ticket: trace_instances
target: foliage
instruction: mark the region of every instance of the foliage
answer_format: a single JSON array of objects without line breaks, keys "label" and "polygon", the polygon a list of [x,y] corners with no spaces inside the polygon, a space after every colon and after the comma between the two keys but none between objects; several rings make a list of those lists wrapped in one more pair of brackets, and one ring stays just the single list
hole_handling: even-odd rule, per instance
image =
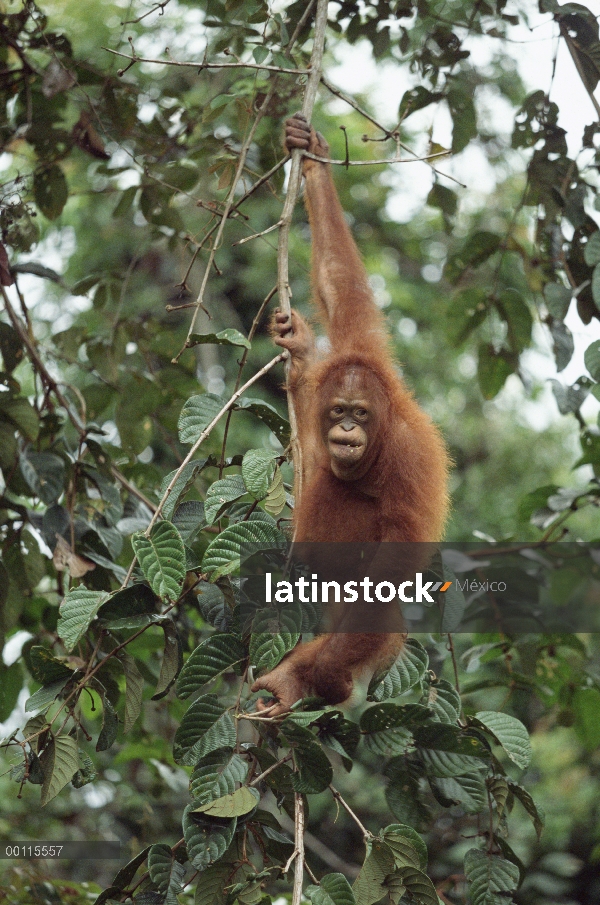
[{"label": "foliage", "polygon": [[[370,682],[365,708],[325,709],[313,699],[281,721],[257,716],[247,683],[250,670],[270,669],[297,641],[299,632],[248,634],[239,622],[239,551],[250,542],[284,547],[292,508],[289,433],[264,316],[276,279],[276,257],[269,230],[280,220],[284,161],[278,140],[282,118],[302,104],[313,41],[315,7],[298,0],[273,7],[264,0],[212,0],[131,8],[123,28],[121,5],[28,1],[0,6],[0,71],[2,171],[0,282],[6,315],[0,325],[0,542],[0,644],[22,643],[21,657],[0,668],[0,721],[25,708],[1,745],[13,792],[51,812],[116,764],[130,764],[129,791],[141,814],[146,790],[134,774],[141,763],[166,795],[179,794],[168,834],[159,821],[142,850],[110,880],[96,902],[185,902],[260,905],[289,890],[295,850],[289,822],[324,814],[335,800],[359,836],[345,858],[364,861],[357,876],[340,856],[303,891],[315,905],[456,901],[550,903],[543,882],[542,811],[527,788],[543,768],[536,740],[571,726],[568,747],[578,768],[597,755],[600,702],[596,641],[562,632],[505,632],[410,639],[396,664]],[[420,116],[444,108],[452,122],[451,155],[478,146],[497,172],[505,159],[518,161],[482,210],[465,212],[457,183],[443,177],[442,148],[430,137],[432,183],[425,212],[401,227],[386,214],[392,187],[366,166],[336,167],[336,179],[417,394],[441,421],[453,448],[458,478],[452,539],[470,538],[473,528],[524,544],[490,569],[510,568],[544,606],[597,603],[599,561],[593,544],[565,567],[554,541],[597,537],[592,517],[600,497],[600,434],[584,415],[587,397],[600,400],[600,343],[588,344],[584,374],[570,386],[552,381],[558,410],[579,430],[577,462],[588,483],[574,487],[561,461],[569,458],[570,427],[538,436],[493,407],[509,377],[520,377],[539,328],[550,337],[558,375],[570,362],[575,344],[564,319],[573,298],[582,323],[600,320],[600,254],[597,123],[586,126],[577,155],[569,152],[556,105],[542,90],[527,94],[504,52],[512,28],[534,14],[528,5],[460,1],[441,11],[433,0],[339,0],[328,7],[328,49],[366,41],[375,60],[409,67],[414,83],[401,99],[397,123],[380,125],[366,100],[347,98],[348,162],[384,161],[385,144],[410,156]],[[540,9],[576,62],[582,92],[593,93],[598,81],[598,23],[584,5],[541,0]],[[89,888],[20,878],[13,901],[89,901]],[[516,111],[510,148],[484,125],[483,99],[490,86]],[[308,243],[300,225],[291,236],[290,280],[299,299],[307,295]],[[344,94],[328,80],[327,63],[316,120],[328,135],[339,122],[327,100]],[[354,804],[376,773],[382,775],[379,804]],[[475,63],[471,49],[484,39],[496,46],[486,66]],[[422,267],[444,264],[434,285],[421,279]],[[455,571],[484,580],[475,559]],[[454,619],[475,597],[452,599]],[[595,775],[587,774],[592,796],[599,800]],[[511,501],[508,507],[488,505],[488,497]],[[588,859],[597,837],[578,855]]]}]

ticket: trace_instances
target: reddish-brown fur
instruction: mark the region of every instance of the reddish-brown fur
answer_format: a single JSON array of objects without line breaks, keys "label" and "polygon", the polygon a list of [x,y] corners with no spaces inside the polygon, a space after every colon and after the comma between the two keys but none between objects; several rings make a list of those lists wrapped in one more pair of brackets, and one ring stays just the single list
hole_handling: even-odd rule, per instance
[{"label": "reddish-brown fur", "polygon": [[[276,312],[273,329],[276,343],[291,352],[289,383],[295,406],[302,457],[302,495],[295,512],[295,540],[317,542],[430,542],[440,540],[447,513],[447,451],[437,430],[402,381],[391,356],[383,317],[376,305],[362,261],[347,224],[328,165],[304,157],[305,195],[312,235],[313,296],[320,318],[328,333],[331,349],[324,359],[317,356],[311,327],[294,311],[291,320]],[[298,646],[273,670],[253,683],[253,692],[264,688],[277,698],[269,713],[283,713],[300,697],[317,693],[333,704],[346,700],[352,692],[353,675],[368,666],[375,668],[396,656],[405,639],[401,633],[334,633]],[[326,443],[327,415],[334,397],[348,396],[350,392],[368,401],[367,446],[356,477],[344,481],[334,474],[329,448]],[[321,157],[328,157],[328,145],[298,114],[286,122],[286,148],[299,147]],[[260,701],[259,709],[270,706]]]}]

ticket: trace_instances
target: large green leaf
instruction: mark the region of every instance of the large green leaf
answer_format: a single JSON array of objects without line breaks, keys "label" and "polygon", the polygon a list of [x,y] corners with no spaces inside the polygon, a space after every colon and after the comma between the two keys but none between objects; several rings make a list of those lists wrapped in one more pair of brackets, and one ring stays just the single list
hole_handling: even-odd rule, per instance
[{"label": "large green leaf", "polygon": [[397,868],[412,867],[422,870],[426,869],[428,861],[427,847],[421,836],[412,827],[402,824],[393,824],[388,826],[381,832],[381,836],[393,853]]},{"label": "large green leaf", "polygon": [[249,654],[250,661],[258,674],[265,673],[273,669],[289,651],[295,647],[300,638],[300,633],[283,633],[277,634],[270,632],[261,632],[251,635]]},{"label": "large green leaf", "polygon": [[218,750],[210,753],[198,763],[190,779],[190,793],[195,806],[204,805],[230,794],[235,791],[236,785],[244,782],[248,772],[248,763],[238,754],[232,754],[227,750]]},{"label": "large green leaf", "polygon": [[159,677],[152,700],[158,700],[165,696],[175,681],[182,667],[183,661],[183,655],[181,641],[174,621],[168,616],[162,618],[159,623],[164,632],[165,642]]},{"label": "large green leaf", "polygon": [[242,475],[245,485],[250,493],[259,501],[265,498],[272,483],[275,472],[275,460],[279,455],[275,450],[261,449],[251,449],[244,456],[242,464]]},{"label": "large green leaf", "polygon": [[47,505],[51,505],[56,502],[64,491],[65,477],[65,465],[63,459],[52,453],[47,452],[39,453],[29,451],[20,457],[20,463],[21,471],[31,490]]},{"label": "large green leaf", "polygon": [[595,381],[600,382],[600,340],[596,340],[595,342],[591,343],[585,351],[584,358],[586,367]]},{"label": "large green leaf", "polygon": [[248,813],[254,809],[260,800],[260,793],[256,790],[246,786],[242,786],[236,790],[222,797],[201,805],[195,804],[194,813],[201,812],[213,817],[229,818],[242,816]]},{"label": "large green leaf", "polygon": [[346,878],[341,873],[332,873],[324,876],[320,881],[320,886],[308,886],[305,891],[305,894],[314,905],[355,905],[355,899],[351,888]]},{"label": "large green leaf", "polygon": [[223,399],[213,394],[207,394],[191,396],[185,403],[180,414],[178,425],[180,441],[186,444],[194,444],[204,430],[214,419],[221,410],[225,403]]},{"label": "large green leaf", "polygon": [[395,871],[395,862],[393,853],[387,844],[378,839],[368,843],[366,859],[353,885],[352,889],[357,905],[372,905],[382,899],[386,892],[386,886],[389,878]]},{"label": "large green leaf", "polygon": [[506,752],[509,758],[522,769],[526,769],[531,760],[532,751],[528,733],[524,725],[515,717],[496,711],[480,711],[475,716],[473,723],[490,733]]},{"label": "large green leaf", "polygon": [[429,877],[421,871],[413,867],[406,867],[399,870],[399,877],[411,899],[420,905],[439,905],[439,899],[433,883]]},{"label": "large green leaf", "polygon": [[186,570],[185,549],[178,531],[170,522],[163,521],[155,524],[149,538],[142,534],[134,535],[131,540],[134,551],[138,559],[139,565],[153,590],[159,597],[169,600],[177,600],[180,594]]},{"label": "large green leaf", "polygon": [[202,566],[203,571],[220,575],[227,574],[240,568],[241,547],[252,545],[284,549],[286,543],[285,538],[274,525],[263,521],[246,521],[230,525],[215,538],[209,545],[204,555]]},{"label": "large green leaf", "polygon": [[162,481],[159,493],[160,498],[162,499],[173,479],[177,476],[172,488],[162,508],[161,514],[164,519],[171,519],[180,499],[187,491],[193,483],[195,478],[206,464],[208,459],[204,458],[199,460],[193,460],[189,462],[181,469],[175,470],[166,475]]},{"label": "large green leaf", "polygon": [[192,806],[188,806],[184,809],[183,820],[183,828],[187,851],[189,859],[196,870],[203,870],[223,856],[227,850],[233,838],[237,823],[237,817],[230,820],[215,818],[209,818],[199,813],[195,813]]},{"label": "large green leaf", "polygon": [[443,722],[454,724],[459,716],[461,704],[459,695],[454,687],[447,681],[443,679],[437,679],[434,681],[428,681],[425,687],[425,693],[420,702],[429,707],[434,713],[437,719]]},{"label": "large green leaf", "polygon": [[44,776],[41,792],[41,805],[44,806],[59,793],[72,778],[79,767],[78,756],[78,746],[76,740],[70,736],[59,736],[50,739],[40,756],[40,763]]},{"label": "large green leaf", "polygon": [[169,846],[163,843],[158,843],[151,846],[148,855],[148,867],[150,878],[152,882],[160,892],[165,892],[169,884],[170,877],[173,858],[171,850]]},{"label": "large green leaf", "polygon": [[391,703],[381,703],[367,709],[361,716],[360,727],[365,737],[367,747],[380,756],[385,757],[403,753],[406,749],[411,740],[413,731],[415,727],[431,719],[431,713],[427,708],[418,704],[398,705]]},{"label": "large green leaf", "polygon": [[369,685],[367,699],[371,700],[380,701],[403,694],[415,686],[424,676],[428,668],[429,661],[427,653],[418,640],[408,638],[396,662],[386,671],[374,673]]},{"label": "large green leaf", "polygon": [[456,727],[443,724],[438,725],[417,727],[414,732],[416,744],[420,748],[422,756],[427,768],[427,772],[436,777],[448,777],[466,774],[483,768],[490,756],[489,751],[480,739],[475,736]]},{"label": "large green leaf", "polygon": [[34,196],[36,204],[42,213],[50,220],[55,220],[61,213],[68,199],[68,186],[62,169],[56,164],[42,167],[35,172],[33,183]]},{"label": "large green leaf", "polygon": [[109,596],[107,592],[91,591],[81,586],[69,591],[60,605],[60,612],[57,627],[57,631],[66,648],[70,653],[83,636],[100,608],[107,600]]},{"label": "large green leaf", "polygon": [[230,475],[215,482],[210,486],[207,492],[204,507],[205,518],[208,525],[212,525],[226,510],[231,503],[239,499],[247,493],[247,489],[242,475]]},{"label": "large green leaf", "polygon": [[271,405],[263,400],[246,397],[241,397],[236,404],[236,409],[241,410],[249,411],[262,421],[275,435],[284,447],[288,445],[290,433],[290,426],[289,421],[285,418]]},{"label": "large green leaf", "polygon": [[226,882],[231,876],[232,868],[230,864],[226,863],[216,863],[202,871],[198,878],[198,883],[195,894],[194,905],[225,905],[228,897],[228,891],[226,888]]},{"label": "large green leaf", "polygon": [[121,663],[125,675],[126,683],[125,702],[124,733],[127,735],[136,721],[141,711],[144,683],[143,678],[133,658],[124,648],[115,655]]},{"label": "large green leaf", "polygon": [[185,663],[177,681],[176,692],[179,698],[187,698],[202,686],[244,658],[244,649],[240,641],[231,634],[213,634],[198,645]]},{"label": "large green leaf", "polygon": [[173,749],[174,758],[176,762],[188,765],[194,765],[202,757],[211,751],[221,747],[233,747],[236,741],[235,728],[231,717],[220,703],[215,695],[203,695],[193,703],[185,714],[175,734]]},{"label": "large green leaf", "polygon": [[469,849],[464,858],[465,874],[470,884],[469,895],[472,905],[506,905],[517,888],[519,880],[519,868],[511,862],[495,855],[491,855],[476,849]]},{"label": "large green leaf", "polygon": [[188,341],[187,345],[192,346],[200,344],[210,344],[240,346],[250,349],[250,344],[247,338],[242,335],[238,330],[232,328],[228,328],[217,333],[213,333],[201,334],[193,333]]},{"label": "large green leaf", "polygon": [[97,740],[96,749],[97,752],[108,750],[112,745],[116,739],[118,728],[118,716],[107,694],[103,694],[103,720],[101,730]]}]

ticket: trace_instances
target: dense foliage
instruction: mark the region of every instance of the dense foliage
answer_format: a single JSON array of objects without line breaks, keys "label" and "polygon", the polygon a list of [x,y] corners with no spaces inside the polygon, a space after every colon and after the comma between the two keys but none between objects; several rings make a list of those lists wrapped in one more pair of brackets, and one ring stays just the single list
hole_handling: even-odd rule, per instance
[{"label": "dense foliage", "polygon": [[[120,869],[21,865],[8,869],[0,902],[114,902],[266,905],[279,895],[299,905],[306,856],[305,896],[316,905],[395,903],[593,903],[598,898],[600,670],[597,636],[537,631],[434,635],[410,640],[396,664],[342,712],[309,700],[282,721],[256,715],[247,677],[272,668],[298,641],[301,624],[279,635],[259,626],[245,633],[238,619],[240,546],[249,542],[285,544],[294,501],[281,367],[265,328],[277,281],[276,233],[285,193],[280,121],[303,104],[323,1],[169,0],[153,4],[0,1],[1,190],[0,451],[0,720],[4,721],[1,838],[118,838],[132,844],[132,860]],[[570,386],[559,379],[575,352],[567,311],[586,326],[600,320],[599,122],[589,122],[573,154],[552,98],[541,88],[527,94],[507,49],[514,28],[545,24],[574,62],[573,91],[593,97],[600,75],[599,23],[582,4],[415,0],[332,0],[327,7],[326,53],[314,120],[334,146],[335,178],[411,386],[445,432],[456,464],[450,540],[503,540],[487,560],[456,553],[455,573],[476,583],[510,572],[514,604],[598,606],[600,562],[596,513],[600,496],[600,436],[591,399],[600,400],[600,340],[587,343],[584,374]],[[328,77],[338,51],[354,44],[388,74],[394,64],[411,80],[393,123],[380,124],[368,95],[354,99]],[[558,373],[551,386],[562,418],[540,433],[522,415],[543,392],[527,356],[550,342]],[[452,176],[450,160],[475,149],[494,175],[495,187],[481,205]],[[414,167],[429,168],[432,186],[410,224],[391,217],[396,189]],[[290,284],[301,307],[308,297],[309,236],[300,210],[290,236]],[[501,102],[515,113],[512,136],[492,127],[491,112]],[[432,129],[436,113],[449,117],[452,138],[444,149]],[[478,597],[452,595],[452,619]]]}]

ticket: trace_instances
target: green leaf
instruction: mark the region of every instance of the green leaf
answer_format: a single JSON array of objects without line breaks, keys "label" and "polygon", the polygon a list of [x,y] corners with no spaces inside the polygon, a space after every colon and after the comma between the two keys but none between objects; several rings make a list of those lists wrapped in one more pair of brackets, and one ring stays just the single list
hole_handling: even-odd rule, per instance
[{"label": "green leaf", "polygon": [[228,892],[226,888],[228,878],[230,878],[232,869],[230,864],[224,863],[217,863],[203,870],[199,878],[195,894],[194,905],[226,905],[228,897]]},{"label": "green leaf", "polygon": [[471,849],[466,854],[464,860],[465,874],[470,884],[469,894],[472,905],[506,905],[517,888],[519,880],[519,870],[516,865],[498,856],[490,855],[476,849]]},{"label": "green leaf", "polygon": [[254,809],[260,800],[260,795],[258,791],[252,788],[246,786],[242,786],[233,792],[204,805],[196,805],[193,809],[193,813],[201,812],[213,817],[229,818],[242,816],[248,813]]},{"label": "green leaf", "polygon": [[193,540],[195,536],[206,524],[204,513],[204,507],[203,503],[194,500],[184,501],[184,502],[177,506],[172,518],[172,522],[178,530],[183,540],[184,544],[190,544]]},{"label": "green leaf", "polygon": [[0,658],[0,723],[5,722],[12,712],[17,703],[20,692],[23,686],[23,676],[20,663],[18,661],[7,667]]},{"label": "green leaf", "polygon": [[151,846],[148,855],[148,868],[151,881],[157,888],[159,892],[165,892],[168,887],[171,873],[171,867],[173,862],[173,858],[171,850],[169,846],[163,843],[158,843]]},{"label": "green leaf", "polygon": [[459,805],[467,814],[477,814],[485,810],[488,804],[484,776],[479,772],[474,772],[463,775],[448,777],[429,777],[430,784],[433,792],[438,801],[445,807],[449,807],[453,805]]},{"label": "green leaf", "polygon": [[36,205],[49,220],[55,220],[61,213],[68,199],[68,188],[66,179],[62,170],[58,165],[54,164],[37,170],[34,175],[33,188]]},{"label": "green leaf", "polygon": [[196,442],[203,431],[214,419],[224,406],[224,400],[216,395],[208,394],[191,396],[185,403],[180,414],[178,424],[179,436],[181,443],[192,444]]},{"label": "green leaf", "polygon": [[63,678],[54,681],[48,684],[43,686],[27,699],[24,708],[26,712],[32,712],[36,710],[45,710],[49,704],[53,702],[60,693],[67,683],[69,679]]},{"label": "green leaf", "polygon": [[210,573],[218,573],[212,579],[239,569],[241,550],[243,546],[253,545],[279,549],[285,549],[286,541],[283,535],[271,523],[251,520],[230,525],[215,538],[209,545],[204,555],[202,566],[203,571]]},{"label": "green leaf", "polygon": [[26,439],[33,441],[37,439],[39,432],[39,418],[35,410],[27,400],[21,397],[10,397],[4,393],[0,395],[0,409],[12,423],[16,426]]},{"label": "green leaf", "polygon": [[476,113],[472,93],[463,88],[456,88],[449,91],[447,95],[447,101],[453,123],[452,153],[457,154],[467,146],[471,139],[477,137],[477,124]]},{"label": "green leaf", "polygon": [[195,768],[190,779],[190,794],[194,803],[194,807],[205,805],[234,792],[237,784],[242,784],[246,779],[248,771],[248,763],[238,754],[232,754],[228,751],[217,750],[210,753],[199,762]]},{"label": "green leaf", "polygon": [[574,350],[574,342],[572,334],[568,327],[560,321],[554,320],[550,326],[550,330],[553,342],[553,353],[555,358],[557,371],[559,372],[565,369],[571,360]]},{"label": "green leaf", "polygon": [[177,530],[170,522],[162,521],[154,525],[150,537],[140,534],[133,536],[131,540],[133,548],[143,573],[149,582],[152,589],[159,597],[169,600],[178,600],[185,575],[185,551],[183,543]]},{"label": "green leaf", "polygon": [[243,659],[245,655],[244,649],[240,641],[230,634],[213,634],[198,645],[185,663],[177,681],[176,692],[178,696],[183,699],[187,698],[201,687]]},{"label": "green leaf", "polygon": [[252,52],[255,62],[258,64],[262,63],[267,58],[269,54],[269,50],[265,46],[261,45],[254,48]]},{"label": "green leaf", "polygon": [[341,873],[333,873],[323,876],[318,887],[311,885],[306,888],[305,894],[310,901],[315,905],[355,905],[355,899],[351,888],[346,878]]},{"label": "green leaf", "polygon": [[427,847],[421,836],[412,827],[402,824],[393,824],[388,826],[381,832],[381,836],[392,852],[394,856],[395,863],[398,868],[411,867],[421,870],[425,870],[428,862],[428,854]]},{"label": "green leaf", "polygon": [[251,449],[244,456],[242,464],[242,475],[245,485],[250,493],[259,501],[266,497],[273,480],[275,472],[275,460],[279,454],[273,450],[261,449]]},{"label": "green leaf", "polygon": [[510,759],[522,769],[526,769],[531,760],[532,751],[528,733],[521,721],[512,716],[497,711],[483,711],[476,713],[473,723],[488,731],[503,748]]},{"label": "green leaf", "polygon": [[79,768],[74,775],[71,781],[74,788],[80,788],[94,781],[96,777],[96,770],[93,762],[89,755],[80,749],[78,750],[79,761]]},{"label": "green leaf", "polygon": [[441,679],[428,681],[424,696],[421,700],[422,703],[432,709],[437,718],[442,722],[454,724],[459,716],[461,704],[460,697],[454,687],[448,681]]},{"label": "green leaf", "polygon": [[424,676],[428,668],[429,662],[427,653],[421,644],[416,639],[408,638],[397,660],[387,672],[374,674],[368,689],[367,700],[381,700],[403,694],[415,686]]},{"label": "green leaf", "polygon": [[182,822],[188,857],[195,869],[202,871],[225,854],[233,838],[237,823],[237,817],[226,821],[215,818],[210,818],[198,813],[194,813],[192,806],[187,806],[184,810]]},{"label": "green leaf", "polygon": [[165,638],[165,644],[160,674],[152,700],[158,700],[165,696],[175,681],[182,667],[183,657],[181,641],[175,624],[171,618],[165,617],[159,623],[164,632]]},{"label": "green leaf", "polygon": [[460,250],[450,258],[446,266],[446,275],[450,282],[456,282],[467,268],[474,268],[482,264],[499,249],[502,240],[500,235],[486,231],[476,231],[469,236]]},{"label": "green leaf", "polygon": [[97,741],[96,748],[97,752],[108,750],[112,745],[116,739],[118,730],[118,716],[113,706],[108,698],[108,694],[103,694],[103,718],[102,727]]},{"label": "green leaf", "polygon": [[419,905],[439,905],[439,899],[433,883],[429,877],[421,871],[412,867],[408,867],[399,871],[399,876],[402,883],[410,897]]},{"label": "green leaf", "polygon": [[248,397],[241,397],[237,402],[235,406],[236,410],[242,410],[251,412],[268,427],[284,447],[289,443],[290,433],[290,425],[288,420],[280,414],[274,406],[260,399],[256,399]]},{"label": "green leaf", "polygon": [[126,681],[125,705],[124,728],[124,735],[128,734],[136,721],[141,711],[143,695],[144,681],[140,672],[137,667],[134,658],[123,649],[115,655],[122,665]]},{"label": "green leaf", "polygon": [[595,231],[589,238],[583,250],[583,254],[585,262],[589,267],[595,267],[600,261],[600,231]]},{"label": "green leaf", "polygon": [[232,328],[228,328],[217,333],[197,334],[192,334],[187,345],[192,346],[202,344],[211,344],[241,346],[250,349],[250,343],[247,338],[237,330]]},{"label": "green leaf", "polygon": [[162,509],[162,517],[170,520],[181,497],[188,491],[197,475],[206,466],[207,458],[197,460],[193,460],[187,463],[181,470],[177,469],[171,472],[162,480],[159,495],[161,500],[172,481],[177,474],[178,476]]},{"label": "green leaf", "polygon": [[281,728],[285,735],[293,742],[299,740],[294,749],[294,756],[299,772],[292,774],[292,782],[294,790],[303,794],[317,794],[325,790],[332,781],[333,773],[331,763],[318,743],[313,740],[312,733],[296,726],[286,719]]},{"label": "green leaf", "polygon": [[595,340],[586,350],[584,356],[585,365],[593,379],[598,382],[600,382],[600,340]]},{"label": "green leaf", "polygon": [[185,714],[175,734],[173,749],[173,755],[176,762],[188,765],[195,765],[198,760],[211,751],[221,747],[234,747],[236,739],[235,728],[231,717],[220,703],[215,695],[203,695],[193,703]]},{"label": "green leaf", "polygon": [[233,502],[239,499],[247,493],[247,489],[242,475],[230,475],[213,483],[207,491],[204,506],[205,517],[207,525],[212,525],[227,509]]},{"label": "green leaf", "polygon": [[481,391],[485,399],[492,399],[500,392],[508,376],[513,372],[514,368],[504,349],[497,352],[491,344],[480,344],[478,351],[478,380]]},{"label": "green leaf", "polygon": [[507,787],[523,806],[532,820],[538,839],[539,841],[543,829],[545,820],[543,812],[536,804],[528,791],[520,785],[511,780],[507,780]]},{"label": "green leaf", "polygon": [[76,740],[69,736],[58,736],[50,739],[40,756],[40,763],[44,776],[41,792],[41,805],[44,806],[57,795],[72,778],[79,766],[78,757],[78,748]]},{"label": "green leaf", "polygon": [[489,751],[477,737],[456,727],[443,724],[436,724],[432,726],[417,727],[414,732],[416,744],[421,750],[422,757],[430,774],[437,777],[448,777],[466,774],[483,768],[490,757]]},{"label": "green leaf", "polygon": [[72,651],[75,646],[83,636],[102,605],[107,601],[109,594],[105,592],[91,591],[81,586],[69,591],[60,605],[59,617],[57,627],[57,632],[68,652]]},{"label": "green leaf", "polygon": [[400,705],[389,703],[381,703],[367,709],[361,716],[360,727],[365,736],[365,740],[368,748],[380,756],[384,757],[403,753],[406,749],[411,740],[413,731],[418,725],[431,719],[431,713],[427,708],[417,704]]},{"label": "green leaf", "polygon": [[273,482],[269,487],[265,501],[265,511],[275,518],[280,515],[284,508],[287,500],[283,477],[281,470],[277,464],[275,471]]},{"label": "green leaf", "polygon": [[37,453],[29,451],[26,455],[24,453],[20,458],[20,465],[23,476],[34,493],[47,505],[51,505],[56,502],[64,491],[65,475],[65,466],[63,460],[57,455],[50,453]]},{"label": "green leaf", "polygon": [[562,321],[568,312],[572,296],[572,290],[559,283],[548,283],[544,288],[544,295],[548,310],[552,317]]},{"label": "green leaf", "polygon": [[3,369],[7,372],[12,372],[23,359],[23,345],[19,335],[13,327],[0,321],[0,352],[3,362]]},{"label": "green leaf", "polygon": [[367,844],[367,854],[364,862],[352,888],[355,899],[356,905],[373,905],[381,899],[387,893],[386,884],[388,879],[395,871],[395,863],[393,853],[387,844],[378,839]]},{"label": "green leaf", "polygon": [[399,108],[399,119],[403,120],[416,111],[424,108],[432,103],[436,102],[441,98],[441,94],[430,92],[422,86],[418,86],[405,92],[401,100]]},{"label": "green leaf", "polygon": [[249,654],[250,663],[254,666],[257,674],[262,674],[273,669],[289,651],[293,649],[299,641],[300,633],[283,633],[275,634],[271,632],[259,633],[251,635]]},{"label": "green leaf", "polygon": [[157,597],[147,585],[142,583],[137,583],[117,592],[99,609],[97,615],[98,619],[110,625],[117,620],[141,616],[154,617],[156,613]]}]

